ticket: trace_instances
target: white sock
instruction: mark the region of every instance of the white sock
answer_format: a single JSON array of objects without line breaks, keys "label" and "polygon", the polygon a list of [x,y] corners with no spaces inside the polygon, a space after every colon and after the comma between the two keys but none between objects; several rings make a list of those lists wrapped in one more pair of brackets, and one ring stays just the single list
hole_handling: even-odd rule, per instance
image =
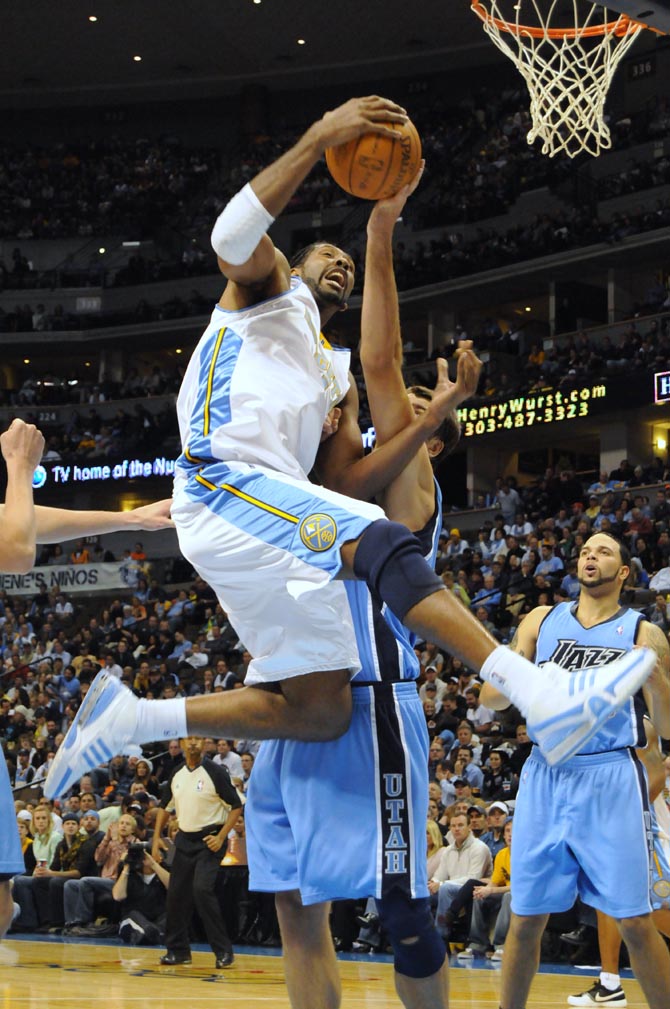
[{"label": "white sock", "polygon": [[538,668],[525,658],[504,645],[500,645],[488,657],[481,668],[480,677],[507,697],[525,716],[528,712],[530,701],[542,682]]},{"label": "white sock", "polygon": [[620,975],[601,971],[599,980],[601,985],[610,991],[614,991],[620,987]]},{"label": "white sock", "polygon": [[175,698],[162,700],[150,700],[140,699],[137,706],[137,720],[134,741],[138,743],[146,743],[177,738],[183,738],[188,735],[185,702],[186,698]]}]

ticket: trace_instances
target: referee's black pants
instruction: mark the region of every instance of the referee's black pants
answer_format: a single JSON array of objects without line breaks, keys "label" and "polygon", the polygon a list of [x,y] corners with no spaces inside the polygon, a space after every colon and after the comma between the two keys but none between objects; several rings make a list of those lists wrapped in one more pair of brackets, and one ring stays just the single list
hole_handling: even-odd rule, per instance
[{"label": "referee's black pants", "polygon": [[204,926],[208,941],[217,958],[232,951],[232,945],[225,926],[217,894],[216,880],[221,860],[225,854],[226,844],[217,852],[210,851],[203,839],[206,833],[213,833],[211,829],[200,832],[190,833],[179,831],[175,840],[175,849],[167,895],[166,946],[168,951],[180,955],[190,953],[189,928],[194,908],[197,910]]}]

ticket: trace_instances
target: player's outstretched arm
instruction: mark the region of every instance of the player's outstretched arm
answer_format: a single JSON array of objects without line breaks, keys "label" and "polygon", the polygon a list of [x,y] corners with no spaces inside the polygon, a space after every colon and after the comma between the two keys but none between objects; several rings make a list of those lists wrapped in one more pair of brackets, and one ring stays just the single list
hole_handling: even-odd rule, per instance
[{"label": "player's outstretched arm", "polygon": [[[397,289],[394,274],[392,240],[395,226],[407,200],[419,184],[424,164],[412,181],[394,196],[376,203],[368,221],[364,288],[362,305],[360,354],[372,420],[375,432],[377,450],[414,421],[415,415],[407,393],[402,372],[403,355]],[[377,497],[389,518],[405,523],[412,530],[422,529],[431,517],[435,506],[435,497],[432,466],[425,442],[404,468]]]},{"label": "player's outstretched arm", "polygon": [[395,226],[407,200],[419,184],[423,171],[423,161],[415,178],[394,196],[375,203],[368,222],[365,267],[365,280],[362,300],[360,356],[378,445],[386,441],[412,421],[413,413],[406,391],[402,371],[403,356],[397,288],[394,274],[392,240]]},{"label": "player's outstretched arm", "polygon": [[[41,506],[35,506],[34,510],[36,530],[36,542],[42,544],[52,543],[84,536],[123,531],[153,531],[175,527],[170,515],[172,499],[164,499],[152,504],[124,512],[85,510],[79,511]],[[0,507],[0,518],[4,531],[7,503]]]},{"label": "player's outstretched arm", "polygon": [[317,458],[314,472],[318,480],[326,487],[362,500],[371,500],[382,493],[389,483],[396,478],[411,461],[437,426],[434,418],[427,413],[412,420],[411,424],[380,448],[365,457],[358,421],[358,393],[352,377],[349,391],[339,405],[340,414],[336,432],[322,442]]},{"label": "player's outstretched arm", "polygon": [[[534,659],[540,625],[551,607],[547,606],[538,606],[526,615],[519,625],[509,646],[511,650],[531,661]],[[504,710],[511,705],[510,699],[487,682],[483,685],[480,695],[480,701],[483,706],[496,710]]]},{"label": "player's outstretched arm", "polygon": [[670,647],[666,635],[659,626],[646,621],[641,624],[637,644],[651,648],[656,652],[658,659],[652,672],[643,687],[643,693],[652,724],[662,738],[670,738]]},{"label": "player's outstretched arm", "polygon": [[7,485],[5,503],[2,507],[0,545],[0,571],[25,574],[34,565],[36,548],[36,520],[32,484],[34,472],[41,459],[44,448],[44,438],[34,425],[27,424],[19,419],[15,419],[7,430],[0,437],[0,447],[7,466]]},{"label": "player's outstretched arm", "polygon": [[[401,135],[390,124],[407,122],[407,112],[395,103],[377,95],[353,99],[326,114],[309,128],[296,144],[276,161],[264,169],[227,204],[214,226],[211,239],[222,273],[235,284],[247,287],[284,282],[284,290],[288,275],[285,257],[277,256],[272,242],[266,234],[273,221],[284,209],[300,185],[327,148],[341,144],[369,132],[395,137]],[[236,291],[230,290],[229,297],[234,298]]]}]

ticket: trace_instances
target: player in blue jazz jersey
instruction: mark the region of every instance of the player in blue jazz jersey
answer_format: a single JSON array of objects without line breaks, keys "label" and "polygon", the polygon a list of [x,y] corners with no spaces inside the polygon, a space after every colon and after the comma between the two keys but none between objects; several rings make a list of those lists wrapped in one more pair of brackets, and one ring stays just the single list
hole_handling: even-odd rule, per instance
[{"label": "player in blue jazz jersey", "polygon": [[[396,987],[406,1009],[446,1009],[448,1002],[448,968],[444,944],[434,926],[428,904],[425,845],[428,743],[422,707],[415,684],[419,671],[413,637],[384,605],[359,581],[345,583],[363,669],[352,679],[353,713],[349,730],[336,741],[316,743],[277,740],[262,744],[249,787],[246,820],[251,889],[274,892],[282,936],[286,980],[293,1009],[331,1009],[340,1003],[340,984],[328,922],[330,899],[375,896],[380,917],[395,952]],[[361,356],[377,443],[384,445],[431,401],[406,392],[402,375],[402,348],[391,248],[394,226],[418,179],[393,198],[376,204],[369,221],[362,319]],[[441,497],[433,476],[430,458],[456,446],[459,432],[455,409],[476,390],[481,366],[468,346],[461,346],[456,383],[452,386],[441,361],[438,386],[452,395],[451,418],[378,497],[390,518],[398,516],[417,534],[429,563],[434,564],[442,514]],[[363,458],[359,428],[347,438],[346,424],[355,423],[354,411],[337,418],[343,426],[323,444],[317,460],[317,473],[327,486],[335,486],[354,458]]]},{"label": "player in blue jazz jersey", "polygon": [[[550,667],[540,672],[489,635],[472,614],[467,614],[426,563],[418,541],[401,522],[389,521],[379,506],[310,484],[307,477],[315,461],[324,422],[334,405],[348,406],[348,352],[334,352],[319,331],[346,303],[353,286],[353,263],[349,255],[327,243],[317,243],[293,272],[266,232],[326,149],[370,132],[395,136],[394,124],[406,121],[406,110],[379,96],[352,99],[313,124],[295,146],[262,171],[229,202],[215,224],[211,240],[228,283],[187,368],[177,404],[183,450],[176,468],[173,510],[181,550],[216,593],[234,628],[253,656],[244,689],[185,699],[138,701],[115,677],[99,673],[55,758],[44,788],[47,796],[61,795],[88,769],[118,753],[136,752],[142,742],[211,734],[241,738],[335,739],[346,730],[351,716],[351,676],[361,667],[342,577],[362,580],[413,631],[458,656],[486,680],[492,679],[520,707],[552,763],[564,760],[637,690],[652,669],[653,657],[645,651],[596,671],[585,688]],[[439,391],[424,411],[375,454],[367,476],[369,497],[400,472],[442,420],[443,395]],[[340,492],[357,481],[355,462],[340,478]]]},{"label": "player in blue jazz jersey", "polygon": [[[503,960],[501,1009],[523,1009],[539,961],[540,941],[549,913],[570,909],[579,893],[583,901],[615,919],[630,955],[632,965],[651,1009],[667,1009],[670,989],[670,955],[653,923],[651,898],[653,841],[647,776],[634,748],[647,745],[642,718],[646,708],[653,726],[664,739],[670,732],[670,647],[661,629],[643,619],[636,611],[619,605],[620,593],[630,572],[628,549],[607,533],[591,535],[577,559],[581,590],[577,602],[535,608],[521,623],[512,647],[540,664],[553,661],[564,668],[566,677],[584,667],[607,663],[643,643],[658,655],[654,670],[643,686],[618,713],[609,718],[579,753],[558,767],[550,767],[536,745],[524,767],[515,810],[515,833],[512,860],[512,918]],[[509,701],[486,685],[482,692],[482,703],[499,709]],[[618,991],[609,1000],[616,1004]]]}]

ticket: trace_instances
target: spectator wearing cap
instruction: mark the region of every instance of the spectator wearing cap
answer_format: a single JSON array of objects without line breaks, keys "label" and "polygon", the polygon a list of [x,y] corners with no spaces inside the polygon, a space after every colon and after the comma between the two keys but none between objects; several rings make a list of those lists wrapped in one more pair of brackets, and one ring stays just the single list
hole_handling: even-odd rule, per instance
[{"label": "spectator wearing cap", "polygon": [[425,668],[425,679],[423,684],[419,690],[419,695],[422,702],[427,698],[426,686],[430,685],[435,688],[431,692],[431,698],[436,702],[436,712],[440,710],[444,698],[447,692],[446,684],[438,678],[438,669],[436,665],[432,663]]},{"label": "spectator wearing cap", "polygon": [[481,839],[481,837],[487,830],[487,819],[486,810],[481,806],[473,803],[469,807],[467,813],[471,831],[475,837]]},{"label": "spectator wearing cap", "polygon": [[472,792],[472,787],[467,779],[461,776],[451,778],[451,783],[455,790],[456,798],[451,807],[447,807],[446,811],[446,815],[450,817],[454,814],[456,807],[463,803],[467,803],[467,808],[471,805],[477,805],[485,809],[486,805],[485,801],[474,796]]},{"label": "spectator wearing cap", "polygon": [[459,528],[453,527],[450,531],[443,553],[445,559],[449,562],[453,561],[460,557],[466,551],[471,548],[468,541],[462,538]]},{"label": "spectator wearing cap", "polygon": [[487,816],[488,828],[486,832],[481,835],[481,840],[486,844],[494,858],[505,845],[504,838],[504,826],[506,821],[509,816],[509,808],[504,801],[496,800],[487,807]]},{"label": "spectator wearing cap", "polygon": [[94,856],[96,848],[104,838],[104,833],[100,828],[100,815],[96,809],[91,808],[81,812],[79,821],[80,825],[80,832],[85,835],[85,841],[89,846],[93,859],[93,863],[89,875],[95,875],[97,871]]}]

